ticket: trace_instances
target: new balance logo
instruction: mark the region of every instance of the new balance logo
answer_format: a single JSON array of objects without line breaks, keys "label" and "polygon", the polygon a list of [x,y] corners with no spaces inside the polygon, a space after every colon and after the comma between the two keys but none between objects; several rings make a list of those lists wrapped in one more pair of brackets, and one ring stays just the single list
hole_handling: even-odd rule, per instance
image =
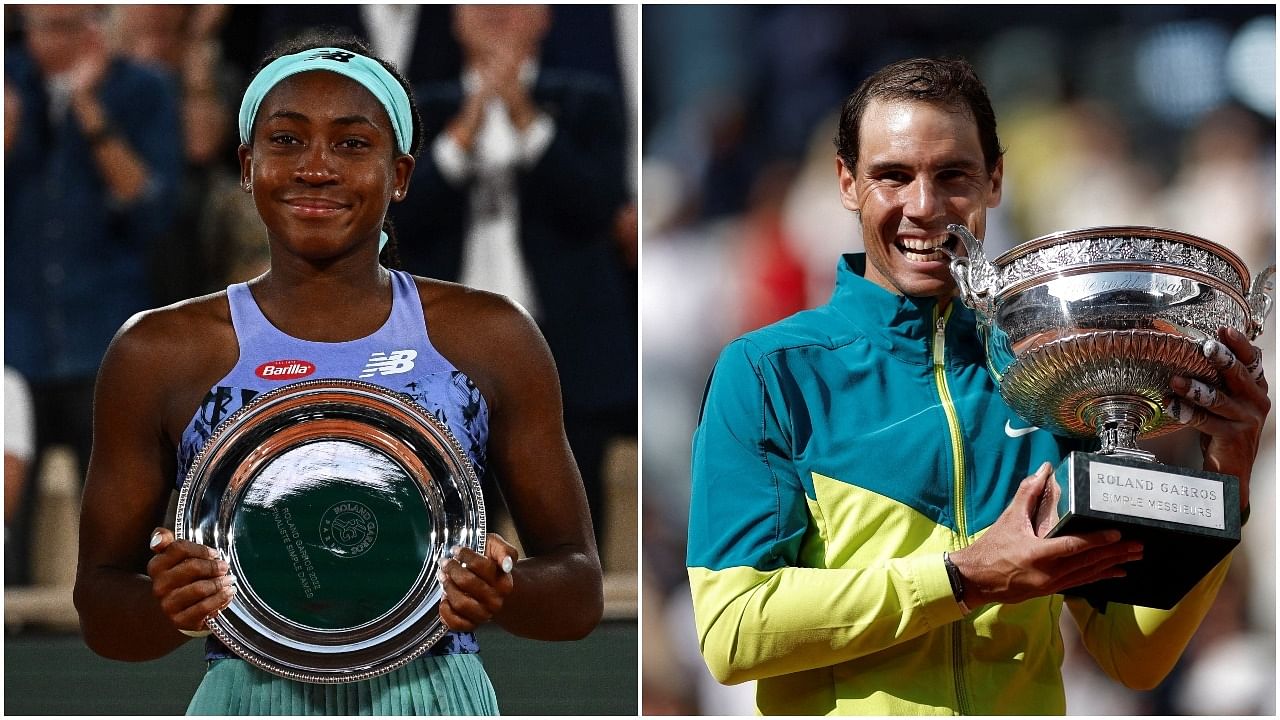
[{"label": "new balance logo", "polygon": [[376,374],[385,375],[399,374],[411,370],[414,366],[414,360],[418,354],[415,349],[393,351],[389,355],[381,352],[374,352],[371,356],[359,378],[367,378]]},{"label": "new balance logo", "polygon": [[308,57],[307,60],[326,59],[339,62],[348,62],[356,56],[352,53],[343,51],[325,51],[316,53]]},{"label": "new balance logo", "polygon": [[1031,433],[1039,429],[1037,426],[1033,426],[1021,428],[1013,428],[1009,420],[1006,420],[1005,429],[1006,435],[1011,438],[1017,438]]}]

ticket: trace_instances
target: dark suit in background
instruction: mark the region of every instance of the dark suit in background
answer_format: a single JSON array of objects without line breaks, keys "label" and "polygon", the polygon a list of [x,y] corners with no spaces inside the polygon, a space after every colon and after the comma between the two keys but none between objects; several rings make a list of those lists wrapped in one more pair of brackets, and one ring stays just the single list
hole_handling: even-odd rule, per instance
[{"label": "dark suit in background", "polygon": [[[634,435],[637,394],[637,323],[627,273],[614,240],[614,221],[621,206],[629,200],[626,179],[626,128],[617,90],[592,74],[543,68],[531,92],[534,103],[555,122],[555,135],[538,162],[516,174],[519,243],[537,295],[539,324],[555,356],[564,396],[566,432],[583,476],[598,538],[602,529],[602,462],[607,441],[615,435]],[[470,210],[468,187],[450,184],[435,165],[430,146],[461,107],[464,94],[459,80],[415,87],[426,141],[405,201],[392,206],[389,215],[395,224],[403,268],[413,273],[449,280],[459,278]]]},{"label": "dark suit in background", "polygon": [[[260,60],[277,42],[295,37],[308,29],[319,28],[331,28],[355,35],[369,42],[371,36],[358,5],[328,5],[288,4],[263,6],[255,57]],[[446,5],[420,5],[412,52],[407,67],[397,68],[413,84],[446,80],[457,76],[461,69],[461,54],[451,34],[451,8]]]}]

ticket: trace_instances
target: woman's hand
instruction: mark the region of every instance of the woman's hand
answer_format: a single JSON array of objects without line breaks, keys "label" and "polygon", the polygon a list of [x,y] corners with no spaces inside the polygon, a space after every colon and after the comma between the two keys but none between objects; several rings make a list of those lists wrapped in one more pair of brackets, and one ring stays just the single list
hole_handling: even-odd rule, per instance
[{"label": "woman's hand", "polygon": [[214,548],[184,540],[176,540],[172,532],[164,528],[157,528],[153,534],[150,547],[155,554],[147,564],[147,573],[152,581],[152,592],[175,627],[184,632],[198,632],[207,630],[206,618],[229,605],[236,593],[233,576],[229,575],[229,567]]},{"label": "woman's hand", "polygon": [[438,576],[444,586],[445,594],[440,606],[441,618],[451,630],[463,632],[473,631],[480,625],[493,619],[502,610],[506,597],[515,589],[512,571],[519,556],[518,551],[497,533],[488,533],[485,554],[481,555],[470,549],[457,547],[450,558],[442,559]]}]

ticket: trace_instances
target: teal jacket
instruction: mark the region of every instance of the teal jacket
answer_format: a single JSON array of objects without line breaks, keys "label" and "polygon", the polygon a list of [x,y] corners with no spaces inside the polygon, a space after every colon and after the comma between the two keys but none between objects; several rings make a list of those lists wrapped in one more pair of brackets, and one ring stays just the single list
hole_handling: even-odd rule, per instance
[{"label": "teal jacket", "polygon": [[[713,372],[694,439],[688,565],[701,650],[714,676],[726,683],[757,679],[757,706],[764,714],[1020,714],[1065,712],[1061,672],[1063,642],[1058,629],[1063,597],[1044,597],[1013,605],[990,604],[965,617],[950,588],[941,553],[969,545],[1005,511],[1020,482],[1047,460],[1056,465],[1077,443],[1029,427],[1005,405],[986,370],[972,312],[953,301],[940,313],[936,299],[896,296],[862,278],[862,255],[843,258],[831,302],[743,336],[725,348]],[[1067,603],[1085,631],[1086,644],[1109,674],[1132,687],[1151,687],[1170,670],[1213,598],[1226,570],[1226,561],[1172,612],[1110,604],[1105,614],[1074,598]]]}]

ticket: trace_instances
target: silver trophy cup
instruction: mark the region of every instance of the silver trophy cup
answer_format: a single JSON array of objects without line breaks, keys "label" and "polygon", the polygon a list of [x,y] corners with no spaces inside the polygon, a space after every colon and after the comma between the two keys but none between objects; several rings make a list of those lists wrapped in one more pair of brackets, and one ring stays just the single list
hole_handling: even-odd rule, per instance
[{"label": "silver trophy cup", "polygon": [[1073,452],[1056,471],[1056,500],[1045,509],[1058,519],[1049,535],[1075,534],[1111,526],[1144,543],[1144,560],[1126,566],[1127,576],[1076,589],[1076,593],[1097,601],[1114,601],[1168,609],[1178,601],[1240,541],[1239,482],[1236,477],[1159,464],[1138,442],[1182,427],[1163,409],[1175,374],[1216,386],[1221,382],[1217,368],[1206,359],[1202,348],[1224,325],[1256,338],[1271,309],[1275,267],[1266,268],[1252,282],[1242,261],[1232,252],[1208,240],[1179,232],[1143,227],[1103,227],[1056,233],[1031,240],[990,261],[980,243],[963,225],[947,226],[963,243],[968,257],[949,253],[961,301],[975,310],[989,370],[1007,404],[1028,422],[1058,435],[1099,440],[1098,453]]}]

